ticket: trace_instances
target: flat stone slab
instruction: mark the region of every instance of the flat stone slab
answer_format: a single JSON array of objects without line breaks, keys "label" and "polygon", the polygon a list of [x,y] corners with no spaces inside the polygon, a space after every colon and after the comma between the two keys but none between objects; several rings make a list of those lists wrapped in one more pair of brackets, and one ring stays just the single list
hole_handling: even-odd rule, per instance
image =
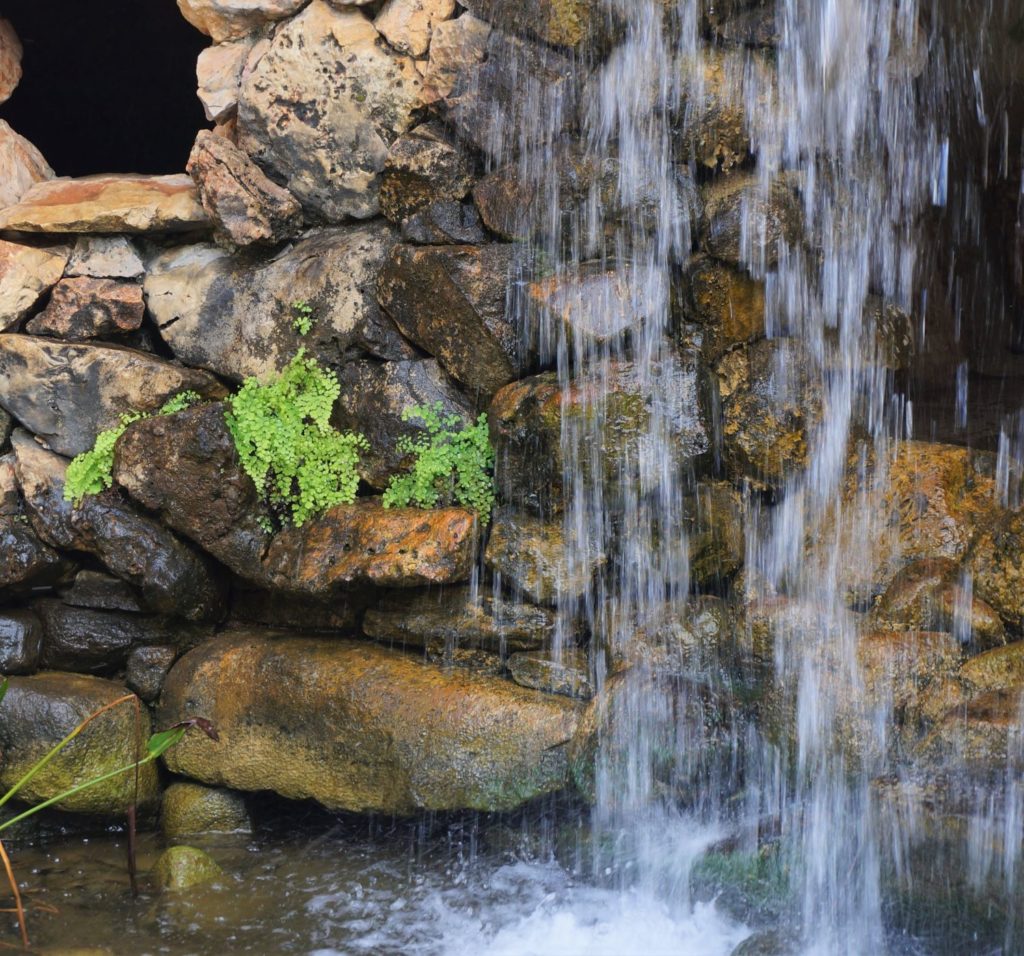
[{"label": "flat stone slab", "polygon": [[56,179],[40,183],[29,189],[18,203],[0,211],[0,230],[35,233],[134,233],[175,232],[208,229],[210,224],[190,177],[184,174],[159,176],[125,174]]}]

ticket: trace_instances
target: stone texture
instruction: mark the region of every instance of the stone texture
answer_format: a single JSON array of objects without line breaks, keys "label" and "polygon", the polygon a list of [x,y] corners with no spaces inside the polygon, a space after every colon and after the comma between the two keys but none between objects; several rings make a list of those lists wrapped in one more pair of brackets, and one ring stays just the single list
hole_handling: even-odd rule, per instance
[{"label": "stone texture", "polygon": [[404,220],[401,227],[402,242],[425,245],[482,244],[487,238],[479,213],[472,203],[444,202],[433,204]]},{"label": "stone texture", "polygon": [[463,152],[444,139],[442,129],[436,124],[426,124],[398,138],[390,148],[381,176],[380,197],[381,212],[390,220],[399,224],[417,212],[435,203],[461,200],[469,193],[474,181]]},{"label": "stone texture", "polygon": [[43,295],[53,287],[60,278],[68,261],[70,250],[67,246],[37,246],[0,240],[0,331],[7,331],[15,328],[30,312]]},{"label": "stone texture", "polygon": [[165,756],[168,767],[202,782],[244,790],[272,790],[291,799],[312,798],[335,810],[407,814],[420,810],[507,810],[541,794],[561,789],[568,781],[566,748],[577,722],[578,708],[564,698],[542,697],[507,682],[424,665],[405,655],[368,644],[240,633],[221,637],[187,654],[171,671],[161,702],[158,721],[165,725],[194,714],[211,718],[220,734],[220,744],[189,737]]},{"label": "stone texture", "polygon": [[962,677],[974,693],[1020,688],[1024,688],[1024,641],[1017,641],[1003,646],[994,648],[971,658],[964,663],[960,673]]},{"label": "stone texture", "polygon": [[464,581],[472,569],[478,532],[475,514],[462,509],[383,509],[377,499],[361,499],[354,504],[337,506],[299,528],[287,528],[272,536],[262,530],[257,519],[263,514],[256,500],[256,489],[242,471],[220,407],[212,405],[131,425],[117,446],[114,479],[147,508],[158,513],[165,524],[189,537],[242,578],[264,589],[325,596],[352,585],[413,586]]},{"label": "stone texture", "polygon": [[[5,757],[0,774],[0,785],[6,790],[76,726],[94,712],[125,696],[125,688],[116,682],[90,676],[57,672],[49,672],[27,677],[12,677],[0,714],[0,743]],[[101,715],[20,791],[20,798],[30,804],[39,803],[106,772],[133,763],[137,753],[144,753],[150,733],[150,717],[145,706],[136,710],[130,699]],[[81,792],[59,804],[58,809],[120,818],[134,799],[135,773],[126,773]],[[159,791],[157,768],[152,762],[141,768],[138,775],[139,804],[144,807],[156,801]]]},{"label": "stone texture", "polygon": [[581,650],[564,651],[560,659],[552,659],[542,654],[518,653],[512,654],[508,661],[509,670],[514,681],[521,686],[532,688],[548,693],[583,699],[590,699],[594,693],[589,674],[589,667],[586,653]]},{"label": "stone texture", "polygon": [[141,283],[114,279],[64,278],[54,287],[47,307],[38,315],[27,323],[25,330],[31,334],[53,336],[72,341],[80,341],[133,331],[141,326],[145,310]]},{"label": "stone texture", "polygon": [[259,242],[276,242],[299,231],[302,221],[301,209],[298,202],[286,189],[273,183],[246,154],[226,139],[208,130],[201,130],[198,135],[185,168],[196,184],[201,202],[220,237],[237,246],[245,246]]},{"label": "stone texture", "polygon": [[505,30],[522,33],[556,46],[581,47],[588,41],[594,42],[603,32],[606,7],[598,0],[525,0],[515,3],[508,3],[503,0],[466,0],[465,6],[474,14]]},{"label": "stone texture", "polygon": [[215,44],[201,51],[197,59],[196,71],[198,88],[197,93],[203,106],[206,117],[211,122],[220,123],[230,120],[236,113],[240,86],[244,69],[256,41],[250,36],[238,40]]},{"label": "stone texture", "polygon": [[229,789],[209,787],[189,782],[177,782],[170,785],[163,794],[161,813],[161,828],[166,839],[174,839],[182,835],[216,833],[249,832],[252,827],[243,795]]},{"label": "stone texture", "polygon": [[738,345],[750,343],[765,336],[765,287],[763,282],[753,279],[747,274],[706,257],[698,257],[688,276],[688,301],[686,312],[700,327],[702,339],[702,351],[710,361],[716,361],[727,351]]},{"label": "stone texture", "polygon": [[56,453],[72,457],[92,448],[98,432],[118,424],[121,415],[129,411],[152,412],[180,391],[193,390],[210,399],[224,395],[224,388],[208,373],[180,367],[150,355],[111,345],[65,343],[28,335],[0,334],[0,405],[34,434],[44,439]]},{"label": "stone texture", "polygon": [[178,0],[178,6],[184,18],[201,32],[211,37],[215,43],[237,39],[269,23],[290,17],[303,8],[309,0]]},{"label": "stone texture", "polygon": [[224,872],[208,852],[191,846],[176,845],[166,849],[156,861],[151,874],[151,878],[157,887],[165,891],[182,891],[224,878]]},{"label": "stone texture", "polygon": [[489,24],[469,13],[464,13],[456,19],[439,23],[434,27],[423,91],[424,99],[429,102],[448,99],[461,74],[472,66],[480,63],[484,58],[491,29]]},{"label": "stone texture", "polygon": [[469,587],[450,587],[428,591],[394,592],[381,599],[376,606],[367,610],[363,620],[363,632],[376,640],[401,646],[418,648],[439,645],[453,649],[481,650],[502,654],[518,651],[540,649],[554,636],[555,618],[550,609],[504,600],[489,594],[474,595]]},{"label": "stone texture", "polygon": [[412,407],[441,403],[443,416],[457,416],[468,425],[473,419],[473,408],[465,396],[452,384],[434,359],[392,362],[354,361],[343,366],[338,375],[341,391],[332,420],[340,430],[361,432],[369,441],[371,447],[360,455],[359,475],[374,488],[385,489],[392,474],[412,464],[412,456],[402,453],[397,446],[401,438],[413,438],[424,433],[424,427],[418,419],[403,421],[403,412]]},{"label": "stone texture", "polygon": [[277,30],[270,47],[243,82],[238,107],[239,144],[275,181],[286,182],[310,219],[337,223],[351,217],[366,219],[377,214],[379,181],[391,143],[412,125],[414,111],[422,105],[422,81],[413,60],[390,52],[369,20],[357,10],[334,10],[321,0],[313,0],[304,11]]},{"label": "stone texture", "polygon": [[180,652],[179,648],[172,645],[160,645],[150,646],[143,645],[133,647],[128,654],[125,667],[125,682],[127,687],[147,703],[153,703],[158,699],[167,675]]},{"label": "stone texture", "polygon": [[0,103],[5,102],[10,96],[19,83],[22,74],[21,63],[23,49],[18,37],[12,25],[8,20],[0,18]]},{"label": "stone texture", "polygon": [[237,581],[232,590],[232,604],[229,626],[244,625],[257,625],[283,629],[300,629],[306,632],[322,632],[354,634],[358,632],[358,624],[366,605],[370,599],[369,595],[360,590],[335,594],[319,600],[303,595],[295,596],[247,587]]},{"label": "stone texture", "polygon": [[38,668],[42,650],[43,628],[38,616],[30,609],[0,609],[0,673],[5,675],[34,673]]},{"label": "stone texture", "polygon": [[719,363],[717,369],[722,406],[722,426],[725,461],[730,477],[755,479],[773,487],[781,487],[787,479],[801,471],[808,464],[812,435],[822,416],[822,384],[812,356],[803,343],[795,339],[772,339],[729,352]]},{"label": "stone texture", "polygon": [[57,548],[93,554],[113,573],[139,587],[148,608],[192,620],[219,619],[224,613],[224,591],[210,562],[153,519],[143,514],[115,490],[84,498],[77,508],[63,499],[66,461],[36,444],[27,434],[19,433],[13,436],[18,478],[33,527],[42,539]]},{"label": "stone texture", "polygon": [[726,579],[742,567],[745,556],[746,538],[744,530],[744,508],[741,496],[730,483],[722,481],[700,482],[693,492],[685,496],[683,503],[683,520],[686,527],[691,581],[701,585],[709,585]]},{"label": "stone texture", "polygon": [[[211,245],[185,246],[162,253],[150,262],[144,288],[147,305],[168,345],[182,362],[216,371],[221,376],[238,381],[249,375],[266,376],[284,367],[301,346],[324,364],[335,365],[364,354],[386,359],[415,359],[416,351],[404,340],[392,320],[380,311],[374,293],[374,282],[394,239],[394,233],[384,222],[310,233],[269,259],[245,253],[232,254]],[[314,311],[311,331],[303,337],[293,327],[292,303],[302,300]]]},{"label": "stone texture", "polygon": [[374,22],[374,26],[393,48],[402,53],[416,57],[421,57],[427,54],[435,25],[451,17],[455,9],[455,0],[387,0]]},{"label": "stone texture", "polygon": [[992,606],[1006,622],[1018,630],[1024,627],[1024,510],[1008,513],[995,512],[981,529],[971,549],[966,565],[973,577],[974,587],[978,596]]},{"label": "stone texture", "polygon": [[605,565],[607,559],[604,554],[595,550],[586,551],[565,539],[561,523],[546,523],[524,513],[504,509],[495,513],[485,555],[486,565],[506,584],[538,604],[553,604],[583,596],[597,571]]},{"label": "stone texture", "polygon": [[145,272],[143,263],[131,240],[123,236],[81,236],[76,241],[65,271],[65,276],[74,277],[141,279]]},{"label": "stone texture", "polygon": [[53,598],[34,602],[33,608],[42,620],[44,635],[41,660],[44,668],[107,675],[116,673],[124,668],[129,652],[135,647],[173,644],[179,647],[192,646],[210,634],[210,630],[161,618],[115,611],[99,611],[71,606]]},{"label": "stone texture", "polygon": [[60,596],[64,603],[74,606],[104,610],[117,610],[143,614],[148,609],[144,604],[138,589],[117,577],[101,572],[87,569],[78,572],[70,586],[60,591]]},{"label": "stone texture", "polygon": [[55,174],[37,148],[24,137],[15,132],[6,121],[0,119],[0,208],[12,205],[20,201],[33,185],[53,178]]},{"label": "stone texture", "polygon": [[130,174],[92,176],[74,179],[60,178],[33,185],[17,204],[0,211],[0,230],[35,233],[161,233],[202,230],[209,227],[207,216],[198,200],[193,183],[186,175],[149,176]]}]

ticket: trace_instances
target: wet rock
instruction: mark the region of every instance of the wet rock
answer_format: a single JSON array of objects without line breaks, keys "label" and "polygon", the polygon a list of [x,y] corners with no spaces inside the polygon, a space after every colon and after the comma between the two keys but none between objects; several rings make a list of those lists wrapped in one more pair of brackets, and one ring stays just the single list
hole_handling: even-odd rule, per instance
[{"label": "wet rock", "polygon": [[423,653],[423,661],[444,668],[457,667],[466,669],[479,676],[506,678],[505,663],[500,655],[488,651],[459,648],[452,648],[440,641],[432,641],[427,644]]},{"label": "wet rock", "polygon": [[65,276],[74,277],[139,279],[144,275],[145,271],[141,258],[129,239],[123,236],[82,236],[77,239],[65,271]]},{"label": "wet rock", "polygon": [[717,4],[706,13],[716,36],[726,43],[757,47],[773,47],[778,44],[780,35],[776,20],[776,11],[772,4],[752,4],[748,10],[731,10],[728,5]]},{"label": "wet rock", "polygon": [[702,333],[702,350],[710,361],[715,361],[735,346],[749,343],[765,336],[765,287],[763,282],[753,279],[746,273],[705,257],[698,257],[688,276],[689,307],[686,312],[700,325]]},{"label": "wet rock", "polygon": [[991,521],[985,522],[972,546],[966,565],[973,578],[974,588],[979,597],[991,605],[1006,622],[1019,631],[1024,625],[1024,510],[1008,513],[994,513]]},{"label": "wet rock", "polygon": [[1001,647],[997,647],[969,659],[963,664],[961,675],[973,692],[983,692],[1024,688],[1024,642],[1017,641]]},{"label": "wet rock", "polygon": [[220,237],[237,246],[245,246],[260,242],[276,242],[299,231],[302,223],[301,209],[297,200],[284,188],[272,182],[248,156],[226,139],[208,130],[201,130],[198,135],[185,168],[196,184],[201,202]]},{"label": "wet rock", "polygon": [[6,121],[0,119],[0,208],[12,205],[20,201],[33,185],[53,178],[55,174],[37,148],[28,140],[14,131]]},{"label": "wet rock", "polygon": [[390,144],[412,125],[414,111],[422,105],[422,80],[413,60],[390,52],[371,22],[359,10],[334,10],[321,0],[313,0],[304,11],[277,30],[270,46],[242,84],[238,108],[239,145],[276,181],[286,182],[310,219],[337,223],[349,217],[368,219],[378,212],[378,188]]},{"label": "wet rock", "polygon": [[557,660],[544,655],[521,652],[509,656],[508,665],[512,678],[517,684],[552,694],[557,694],[573,698],[588,699],[594,695],[589,675],[590,670],[586,653],[580,650],[569,650],[562,653]]},{"label": "wet rock", "polygon": [[33,608],[42,621],[44,634],[42,663],[45,668],[103,675],[114,673],[124,667],[130,650],[136,646],[173,645],[180,647],[192,646],[210,634],[212,630],[162,618],[119,612],[112,612],[73,607],[53,598],[34,602]]},{"label": "wet rock", "polygon": [[147,703],[153,703],[159,696],[168,673],[180,653],[180,649],[173,645],[156,645],[154,646],[134,646],[128,654],[125,667],[125,682],[127,687]]},{"label": "wet rock", "polygon": [[178,6],[184,18],[201,32],[211,37],[216,44],[239,38],[269,23],[290,17],[301,9],[309,0],[258,0],[240,3],[235,0],[178,0]]},{"label": "wet rock", "polygon": [[683,507],[684,522],[687,529],[691,581],[699,585],[705,585],[726,579],[742,567],[745,555],[744,510],[742,497],[729,482],[701,482],[693,493],[685,497]]},{"label": "wet rock", "polygon": [[377,283],[378,301],[408,338],[439,360],[447,372],[471,390],[487,397],[515,378],[518,361],[518,334],[505,314],[513,252],[507,245],[423,247],[396,245],[384,265]]},{"label": "wet rock", "polygon": [[496,574],[500,574],[503,582],[540,604],[555,604],[564,600],[582,597],[596,573],[607,561],[606,555],[595,550],[585,552],[564,537],[562,524],[546,523],[526,514],[505,509],[495,513],[485,555],[487,566]]},{"label": "wet rock", "polygon": [[77,508],[63,498],[67,461],[37,445],[30,437],[20,432],[13,437],[18,479],[34,530],[43,540],[57,548],[93,554],[113,573],[139,588],[149,609],[193,620],[216,620],[223,616],[225,598],[222,584],[210,562],[152,518],[143,514],[115,490],[85,497]]},{"label": "wet rock", "polygon": [[465,5],[470,12],[504,30],[522,33],[552,45],[578,48],[604,35],[607,15],[604,6],[597,0],[525,0],[521,3],[507,3],[502,0],[467,0]]},{"label": "wet rock", "polygon": [[730,475],[736,479],[749,478],[777,487],[807,466],[811,436],[822,416],[822,387],[812,356],[800,341],[793,339],[776,339],[757,343],[726,354],[717,367],[722,407],[723,456]]},{"label": "wet rock", "polygon": [[208,229],[208,219],[198,200],[193,183],[186,175],[149,176],[122,174],[93,176],[74,179],[59,178],[32,186],[18,203],[0,211],[0,229],[32,233],[165,233]]},{"label": "wet rock", "polygon": [[[0,713],[0,743],[5,757],[0,774],[0,785],[6,790],[22,777],[27,770],[92,713],[126,695],[122,684],[95,677],[57,672],[47,672],[28,677],[12,677]],[[138,753],[144,753],[150,733],[150,717],[145,707],[134,708],[131,699],[105,712],[27,783],[18,796],[28,804],[39,803],[105,773],[132,763]],[[134,799],[136,774],[126,773],[82,791],[58,804],[60,810],[121,817]],[[151,805],[159,795],[157,768],[152,762],[140,768],[138,775],[139,805]]]},{"label": "wet rock", "polygon": [[161,854],[153,868],[152,879],[159,888],[166,891],[180,891],[221,879],[224,875],[223,870],[206,851],[192,847],[179,845],[170,847]]},{"label": "wet rock", "polygon": [[491,26],[469,13],[464,13],[456,19],[438,23],[434,26],[423,90],[424,101],[431,103],[448,99],[461,74],[484,59]]},{"label": "wet rock", "polygon": [[455,9],[455,0],[387,0],[374,22],[374,26],[393,48],[401,53],[420,58],[427,53],[435,25],[451,17]]},{"label": "wet rock", "polygon": [[[198,780],[245,790],[272,790],[292,799],[313,798],[331,808],[358,812],[411,813],[417,810],[508,810],[534,797],[563,788],[569,779],[566,749],[576,725],[578,708],[564,698],[539,696],[503,681],[423,665],[408,656],[374,646],[343,641],[276,637],[256,633],[222,636],[185,656],[170,673],[159,710],[162,725],[199,713],[212,719],[221,737],[220,744],[189,737],[165,756],[169,768]],[[257,676],[273,672],[272,682]]]},{"label": "wet rock", "polygon": [[201,51],[198,57],[196,70],[198,87],[197,94],[203,106],[206,117],[209,121],[216,123],[228,121],[235,116],[243,71],[256,43],[253,37],[249,36],[241,39],[213,45]]},{"label": "wet rock", "polygon": [[43,628],[38,616],[30,610],[0,609],[0,673],[5,675],[34,673],[38,669],[42,648]]},{"label": "wet rock", "polygon": [[549,609],[508,601],[487,593],[475,596],[469,587],[452,587],[427,591],[395,592],[381,599],[375,608],[368,609],[363,620],[363,632],[376,640],[406,647],[426,647],[436,644],[455,649],[481,650],[502,654],[518,651],[539,649],[549,643],[555,631],[555,616]]},{"label": "wet rock", "polygon": [[713,257],[734,266],[749,266],[757,276],[777,265],[781,247],[795,245],[802,236],[802,217],[800,201],[792,182],[787,179],[775,180],[765,191],[754,174],[723,177],[704,189],[704,217],[701,234],[703,248]]},{"label": "wet rock", "polygon": [[380,206],[382,214],[397,224],[435,203],[459,201],[469,193],[473,183],[473,178],[461,150],[444,140],[443,129],[435,124],[426,124],[398,138],[392,145],[388,153],[381,176],[380,189]]},{"label": "wet rock", "polygon": [[143,613],[147,610],[137,589],[117,577],[91,570],[81,570],[75,577],[70,587],[61,590],[60,596],[64,603],[74,606],[102,610],[117,610],[135,613]]},{"label": "wet rock", "polygon": [[980,650],[1006,643],[1005,629],[998,615],[988,604],[973,595],[968,583],[964,581],[958,563],[947,558],[924,558],[912,562],[897,573],[876,605],[875,612],[879,619],[893,625],[914,629],[947,631]]},{"label": "wet rock", "polygon": [[474,419],[472,404],[451,382],[434,359],[392,362],[355,361],[346,364],[340,371],[341,392],[333,417],[334,424],[343,431],[356,431],[366,436],[371,448],[360,456],[360,476],[374,488],[385,489],[391,476],[412,463],[412,458],[397,448],[399,440],[423,435],[424,427],[419,420],[403,421],[402,415],[409,407],[440,404],[442,417],[455,416],[467,425]]},{"label": "wet rock", "polygon": [[8,20],[0,19],[0,103],[5,102],[10,96],[18,84],[22,75],[21,62],[23,49],[14,29]]},{"label": "wet rock", "polygon": [[384,509],[375,498],[333,508],[299,528],[289,527],[271,536],[261,529],[258,519],[263,513],[256,500],[256,489],[242,471],[221,407],[212,405],[139,422],[129,428],[117,446],[114,479],[144,506],[158,513],[164,523],[192,539],[242,578],[261,588],[325,596],[343,588],[363,584],[406,587],[466,580],[475,556],[477,529],[476,515],[463,509]]},{"label": "wet rock", "polygon": [[300,629],[309,632],[357,633],[360,618],[371,597],[360,592],[339,593],[324,600],[315,600],[306,595],[296,597],[266,590],[253,590],[237,585],[232,589],[232,606],[230,620],[231,625],[243,624],[258,625],[284,629]]},{"label": "wet rock", "polygon": [[112,279],[81,278],[62,278],[53,289],[49,304],[41,313],[27,323],[25,330],[31,334],[53,336],[72,341],[81,341],[134,331],[142,324],[145,309],[141,285],[135,282]]},{"label": "wet rock", "polygon": [[208,373],[181,367],[141,352],[111,345],[66,343],[28,335],[0,334],[0,405],[37,436],[41,436],[56,453],[70,457],[91,449],[99,432],[118,424],[121,415],[129,411],[152,412],[180,391],[193,390],[208,398],[222,397],[226,390]]},{"label": "wet rock", "polygon": [[244,797],[236,791],[187,782],[175,782],[166,789],[163,795],[161,811],[161,828],[165,837],[171,840],[184,835],[195,834],[249,832],[252,826]]},{"label": "wet rock", "polygon": [[[302,346],[324,364],[335,365],[367,353],[388,360],[412,359],[417,354],[378,306],[373,285],[396,236],[384,222],[367,225],[309,233],[269,259],[250,253],[231,253],[211,245],[190,245],[167,251],[151,261],[144,286],[145,299],[165,341],[182,362],[212,370],[235,381],[250,375],[260,377],[281,370]],[[312,330],[304,337],[294,328],[293,302],[304,301],[312,310]]]},{"label": "wet rock", "polygon": [[36,246],[0,240],[0,332],[15,328],[20,321],[28,316],[40,298],[54,286],[61,277],[71,250],[66,246]]},{"label": "wet rock", "polygon": [[435,203],[412,215],[402,223],[401,234],[403,242],[422,245],[481,244],[485,242],[486,236],[479,213],[472,203],[444,202]]},{"label": "wet rock", "polygon": [[[671,449],[680,468],[699,467],[711,451],[710,385],[706,371],[695,356],[665,357],[643,365],[630,362],[611,362],[562,388],[553,372],[524,379],[505,387],[495,396],[488,413],[501,492],[505,499],[543,514],[562,507],[564,473],[578,470],[585,483],[604,485],[605,494],[613,498],[658,478],[643,466],[643,449],[653,433]],[[566,461],[562,443],[563,429],[593,429],[597,440],[582,442],[576,462]]]}]

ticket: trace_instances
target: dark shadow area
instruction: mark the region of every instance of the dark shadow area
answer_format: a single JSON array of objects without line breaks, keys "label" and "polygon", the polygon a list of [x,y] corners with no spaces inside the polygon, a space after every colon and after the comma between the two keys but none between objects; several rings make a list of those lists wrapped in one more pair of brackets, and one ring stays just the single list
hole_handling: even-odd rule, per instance
[{"label": "dark shadow area", "polygon": [[173,0],[4,0],[2,15],[12,23],[24,47],[23,79],[9,101],[0,106],[0,117],[37,146],[58,175],[77,176],[106,172],[182,173],[197,130],[208,125],[196,95],[195,65],[197,56],[209,41],[184,20]]}]

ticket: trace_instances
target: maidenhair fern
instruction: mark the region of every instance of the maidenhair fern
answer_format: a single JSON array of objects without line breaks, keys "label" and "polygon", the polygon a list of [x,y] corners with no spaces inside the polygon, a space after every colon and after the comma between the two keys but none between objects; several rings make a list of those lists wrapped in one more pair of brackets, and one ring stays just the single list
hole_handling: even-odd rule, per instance
[{"label": "maidenhair fern", "polygon": [[[150,417],[147,413],[134,412],[121,415],[118,425],[99,433],[92,449],[77,456],[69,464],[65,473],[64,498],[77,504],[88,494],[97,494],[111,487],[115,445],[131,423]],[[184,410],[200,400],[200,394],[189,390],[177,394],[167,401],[158,411],[158,415],[169,415]]]},{"label": "maidenhair fern", "polygon": [[263,385],[254,378],[246,379],[238,393],[227,402],[225,418],[245,471],[265,496],[270,507],[280,522],[300,526],[311,517],[335,505],[354,502],[358,486],[359,453],[370,446],[361,434],[339,432],[330,423],[331,411],[341,389],[336,376],[300,350],[279,375]]},{"label": "maidenhair fern", "polygon": [[454,503],[473,509],[485,517],[489,516],[494,503],[492,475],[495,456],[489,440],[486,415],[480,415],[475,423],[459,428],[463,423],[458,415],[442,417],[443,405],[438,402],[431,405],[411,407],[403,412],[403,420],[419,419],[425,426],[425,434],[399,440],[398,447],[402,453],[416,455],[411,471],[407,474],[393,476],[383,496],[382,502],[385,508],[415,505],[424,509]]}]

